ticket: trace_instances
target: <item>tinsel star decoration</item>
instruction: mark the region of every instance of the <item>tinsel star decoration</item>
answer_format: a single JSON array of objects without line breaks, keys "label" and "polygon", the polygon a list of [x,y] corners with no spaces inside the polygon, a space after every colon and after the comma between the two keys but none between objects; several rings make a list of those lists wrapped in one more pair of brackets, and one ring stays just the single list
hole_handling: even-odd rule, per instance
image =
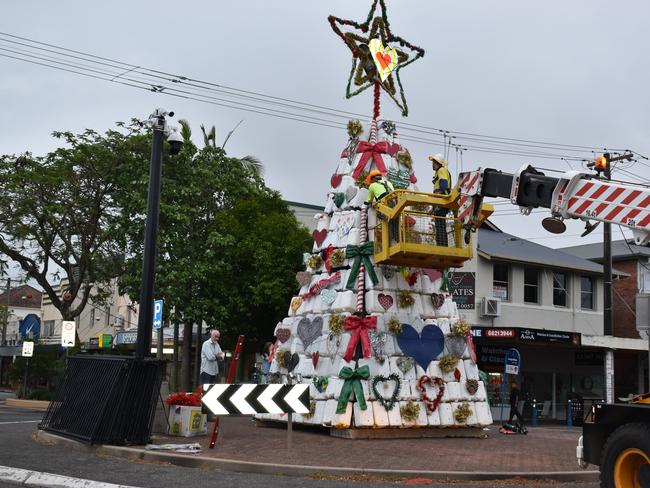
[{"label": "tinsel star decoration", "polygon": [[[425,50],[393,34],[387,18],[385,0],[373,0],[372,6],[365,22],[360,23],[330,15],[328,19],[333,30],[345,43],[351,51],[353,56],[352,65],[346,89],[346,99],[357,95],[379,82],[381,87],[400,108],[403,116],[408,116],[408,108],[400,76],[400,70],[424,56]],[[368,47],[371,39],[380,39],[384,47],[394,47],[397,52],[398,63],[396,68],[387,76],[383,82],[379,81],[373,58]],[[375,15],[379,5],[382,15]]]}]

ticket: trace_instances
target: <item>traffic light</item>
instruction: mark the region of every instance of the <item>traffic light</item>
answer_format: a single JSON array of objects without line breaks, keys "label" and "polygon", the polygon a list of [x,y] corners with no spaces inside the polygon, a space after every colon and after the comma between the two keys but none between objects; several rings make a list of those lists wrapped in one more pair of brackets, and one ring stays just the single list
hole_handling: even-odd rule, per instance
[{"label": "traffic light", "polygon": [[600,156],[596,158],[594,165],[594,169],[599,172],[607,170],[608,160],[606,156]]}]

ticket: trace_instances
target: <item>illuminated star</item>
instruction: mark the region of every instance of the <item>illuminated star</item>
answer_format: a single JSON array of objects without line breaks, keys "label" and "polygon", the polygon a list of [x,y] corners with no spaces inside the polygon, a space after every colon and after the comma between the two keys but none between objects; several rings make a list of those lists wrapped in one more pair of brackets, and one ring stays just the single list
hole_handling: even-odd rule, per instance
[{"label": "illuminated star", "polygon": [[[336,17],[331,15],[328,19],[334,31],[345,43],[351,51],[353,56],[352,67],[346,89],[346,99],[357,95],[373,85],[379,78],[368,45],[371,39],[379,39],[386,48],[395,47],[398,57],[397,67],[379,84],[402,111],[402,115],[407,116],[408,109],[400,77],[400,70],[424,55],[424,50],[395,35],[391,32],[390,27],[386,14],[385,0],[374,0],[371,9],[365,22],[361,24],[353,21]],[[375,17],[375,13],[378,3],[381,8],[381,15]],[[342,31],[347,27],[353,27],[348,31]],[[399,43],[399,47],[393,45]],[[353,82],[356,88],[352,87]]]}]

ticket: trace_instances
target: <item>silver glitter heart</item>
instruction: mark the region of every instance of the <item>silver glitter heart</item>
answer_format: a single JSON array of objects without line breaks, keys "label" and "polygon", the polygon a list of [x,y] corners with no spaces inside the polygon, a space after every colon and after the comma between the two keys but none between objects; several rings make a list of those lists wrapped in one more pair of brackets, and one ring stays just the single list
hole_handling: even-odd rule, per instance
[{"label": "silver glitter heart", "polygon": [[396,364],[398,368],[402,373],[403,374],[405,374],[414,367],[415,363],[414,359],[410,357],[404,356],[400,357],[396,360]]},{"label": "silver glitter heart", "polygon": [[396,268],[392,266],[381,266],[382,274],[386,280],[390,280],[394,277],[396,272]]},{"label": "silver glitter heart", "polygon": [[346,189],[345,194],[346,201],[349,202],[355,197],[358,192],[358,187],[355,185],[351,185]]}]

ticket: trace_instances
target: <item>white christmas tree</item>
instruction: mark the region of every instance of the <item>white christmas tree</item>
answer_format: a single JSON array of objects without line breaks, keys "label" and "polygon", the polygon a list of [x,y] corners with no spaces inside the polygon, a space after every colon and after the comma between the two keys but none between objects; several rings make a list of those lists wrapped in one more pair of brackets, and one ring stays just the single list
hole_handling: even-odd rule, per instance
[{"label": "white christmas tree", "polygon": [[[349,141],[332,176],[324,212],[315,216],[318,220],[312,252],[305,255],[306,270],[296,274],[301,289],[291,302],[287,317],[275,327],[276,342],[269,375],[269,382],[301,382],[310,384],[310,415],[294,415],[295,422],[344,428],[429,427],[481,427],[492,423],[485,386],[480,380],[472,344],[469,324],[462,319],[447,290],[441,291],[442,274],[440,270],[379,265],[374,261],[375,209],[364,204],[369,193],[362,183],[368,172],[378,168],[398,189],[417,190],[413,164],[407,149],[400,145],[394,123],[375,119],[370,122],[369,138],[360,137],[363,129],[359,120],[348,123]],[[285,415],[258,415],[260,419],[287,420]],[[433,229],[433,215],[426,223]]]}]

